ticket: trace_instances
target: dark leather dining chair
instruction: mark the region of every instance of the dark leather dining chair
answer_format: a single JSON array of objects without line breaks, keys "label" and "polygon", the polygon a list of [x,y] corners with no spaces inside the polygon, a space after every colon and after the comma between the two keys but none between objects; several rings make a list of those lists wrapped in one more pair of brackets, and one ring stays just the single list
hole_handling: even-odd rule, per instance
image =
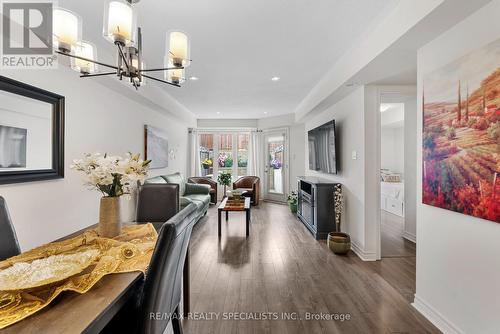
[{"label": "dark leather dining chair", "polygon": [[143,287],[134,299],[130,301],[104,329],[101,333],[125,333],[158,334],[163,333],[171,320],[174,334],[181,334],[182,330],[179,309],[181,298],[181,292],[183,269],[193,226],[196,219],[196,205],[191,203],[161,226]]},{"label": "dark leather dining chair", "polygon": [[17,238],[9,213],[5,199],[0,195],[0,261],[11,257],[20,254],[20,249]]},{"label": "dark leather dining chair", "polygon": [[138,193],[138,197],[136,218],[136,222],[141,223],[152,223],[157,230],[169,219],[179,212],[180,207],[179,198],[179,184],[159,184],[151,183],[140,186]]},{"label": "dark leather dining chair", "polygon": [[[181,292],[183,268],[192,230],[196,217],[196,205],[191,203],[168,221],[160,229],[156,246],[152,256],[147,277],[145,282],[139,310],[139,333],[148,334],[162,334],[171,320],[174,334],[181,334],[182,330],[180,318],[179,306],[181,299]],[[151,315],[161,315],[159,318]]]}]

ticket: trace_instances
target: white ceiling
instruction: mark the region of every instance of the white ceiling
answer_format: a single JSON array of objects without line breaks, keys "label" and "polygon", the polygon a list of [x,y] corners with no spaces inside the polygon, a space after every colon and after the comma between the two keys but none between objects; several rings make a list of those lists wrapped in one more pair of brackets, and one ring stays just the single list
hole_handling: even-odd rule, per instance
[{"label": "white ceiling", "polygon": [[[187,76],[199,76],[199,81],[189,81],[181,88],[165,86],[161,88],[200,118],[257,118],[291,113],[339,57],[392,8],[396,6],[399,0],[317,0],[313,2],[305,0],[255,0],[251,1],[233,0],[187,0],[181,1],[143,0],[135,5],[138,15],[138,22],[142,29],[145,61],[148,67],[162,66],[165,47],[165,33],[172,29],[179,29],[188,33],[191,39],[193,64],[187,70]],[[114,63],[115,55],[113,46],[102,37],[103,2],[99,0],[59,0],[59,5],[77,12],[83,19],[83,38],[97,44],[99,60]],[[148,83],[144,90],[162,84]],[[269,79],[276,75],[282,80],[274,82]]]}]

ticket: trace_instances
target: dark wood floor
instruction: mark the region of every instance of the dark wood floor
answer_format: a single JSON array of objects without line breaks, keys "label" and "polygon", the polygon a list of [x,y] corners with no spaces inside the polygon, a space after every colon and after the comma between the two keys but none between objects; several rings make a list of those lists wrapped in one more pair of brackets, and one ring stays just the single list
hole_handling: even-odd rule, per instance
[{"label": "dark wood floor", "polygon": [[381,209],[381,254],[383,258],[394,257],[416,257],[416,244],[407,240],[402,237],[404,229],[404,218],[395,215]]},{"label": "dark wood floor", "polygon": [[[217,238],[217,213],[213,206],[205,218],[197,224],[193,233],[191,248],[192,312],[196,317],[213,317],[206,320],[184,320],[183,325],[186,333],[375,333],[440,333],[435,327],[411,307],[409,300],[415,290],[415,260],[411,258],[392,258],[370,263],[361,261],[356,255],[337,256],[330,252],[324,241],[318,243],[298,220],[288,212],[288,207],[276,204],[264,203],[252,210],[252,220],[249,239],[245,238],[244,213],[231,213],[229,223],[222,223],[223,230],[220,244]],[[292,317],[302,317],[296,320],[221,320],[231,315],[243,317],[262,317],[267,312],[275,312],[268,315],[282,317],[282,312],[290,312]],[[305,320],[306,312],[317,314],[349,314],[351,319],[347,321],[319,320]]]}]

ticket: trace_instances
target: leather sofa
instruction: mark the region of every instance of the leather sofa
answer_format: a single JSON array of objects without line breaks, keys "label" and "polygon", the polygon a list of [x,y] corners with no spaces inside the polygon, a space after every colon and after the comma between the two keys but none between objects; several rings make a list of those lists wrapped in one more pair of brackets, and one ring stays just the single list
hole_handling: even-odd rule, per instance
[{"label": "leather sofa", "polygon": [[212,205],[217,203],[217,189],[218,187],[217,182],[208,177],[191,177],[189,178],[188,179],[188,183],[201,184],[205,184],[210,186],[211,187],[210,192],[211,201]]},{"label": "leather sofa", "polygon": [[247,193],[243,195],[250,197],[252,205],[257,206],[260,200],[260,178],[256,176],[242,176],[236,180],[233,184],[233,190],[245,191]]},{"label": "leather sofa", "polygon": [[181,210],[186,207],[191,203],[193,203],[197,206],[196,213],[196,221],[202,218],[207,212],[211,200],[210,193],[210,185],[201,184],[187,183],[185,177],[180,173],[173,173],[175,174],[157,176],[146,180],[146,184],[156,183],[165,184],[175,184],[179,185],[179,202]]}]

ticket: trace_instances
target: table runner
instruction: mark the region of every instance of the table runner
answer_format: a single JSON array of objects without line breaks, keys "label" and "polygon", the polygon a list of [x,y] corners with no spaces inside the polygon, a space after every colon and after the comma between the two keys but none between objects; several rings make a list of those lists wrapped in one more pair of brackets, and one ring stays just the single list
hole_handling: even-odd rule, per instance
[{"label": "table runner", "polygon": [[6,269],[15,263],[24,262],[30,263],[34,260],[60,254],[67,254],[94,249],[99,251],[99,255],[91,266],[79,274],[56,283],[27,291],[18,291],[12,292],[0,291],[0,329],[13,324],[37,312],[45,307],[63,291],[72,291],[82,294],[86,292],[106,274],[139,271],[146,273],[157,239],[157,234],[152,224],[124,226],[120,235],[112,239],[104,238],[98,236],[97,230],[89,230],[75,237],[61,241],[47,244],[0,262],[0,270]]}]

